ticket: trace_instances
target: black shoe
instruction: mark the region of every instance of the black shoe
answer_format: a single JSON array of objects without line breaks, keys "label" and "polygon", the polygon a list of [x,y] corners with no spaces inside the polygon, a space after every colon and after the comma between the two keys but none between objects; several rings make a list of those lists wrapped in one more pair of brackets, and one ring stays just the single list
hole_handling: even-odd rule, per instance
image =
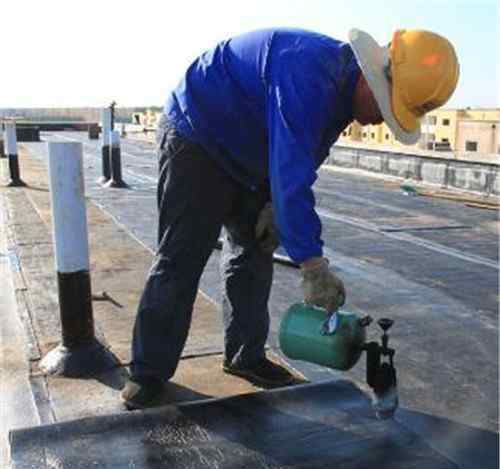
[{"label": "black shoe", "polygon": [[143,377],[131,377],[121,392],[121,399],[125,406],[128,410],[143,409],[158,404],[163,393],[164,386],[162,381],[154,377],[145,376]]},{"label": "black shoe", "polygon": [[226,360],[224,360],[222,368],[225,373],[232,374],[240,377],[245,378],[251,382],[259,385],[276,387],[288,385],[295,380],[294,376],[284,367],[265,358],[263,358],[257,365],[247,368],[239,367],[231,364]]}]

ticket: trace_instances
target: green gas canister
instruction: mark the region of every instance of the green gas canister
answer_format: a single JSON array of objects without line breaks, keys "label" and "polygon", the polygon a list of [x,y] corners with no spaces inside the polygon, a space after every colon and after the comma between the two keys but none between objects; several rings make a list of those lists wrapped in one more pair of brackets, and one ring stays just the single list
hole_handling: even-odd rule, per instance
[{"label": "green gas canister", "polygon": [[297,303],[290,307],[283,318],[280,327],[279,338],[281,351],[289,358],[313,363],[335,369],[345,371],[353,367],[358,361],[363,351],[366,340],[366,328],[373,320],[368,316],[361,318],[357,315],[348,311],[340,310],[333,313],[329,313],[323,309],[303,303]]}]

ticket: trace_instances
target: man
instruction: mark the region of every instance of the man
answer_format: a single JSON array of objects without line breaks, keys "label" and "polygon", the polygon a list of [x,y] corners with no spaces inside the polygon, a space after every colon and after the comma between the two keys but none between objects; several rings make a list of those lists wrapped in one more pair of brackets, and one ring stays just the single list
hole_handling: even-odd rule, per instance
[{"label": "man", "polygon": [[169,96],[158,131],[160,170],[158,189],[159,223],[159,246],[140,303],[134,330],[132,375],[121,395],[128,409],[151,406],[161,394],[163,385],[175,372],[188,332],[199,279],[223,226],[225,230],[221,267],[224,288],[222,305],[225,331],[225,352],[223,370],[262,384],[283,385],[292,380],[288,371],[267,359],[264,351],[269,325],[268,301],[273,275],[272,253],[279,242],[301,267],[305,301],[332,312],[342,305],[346,296],[343,282],[331,269],[322,252],[321,228],[312,190],[318,169],[341,132],[354,118],[362,125],[386,122],[399,140],[405,143],[415,143],[419,137],[419,118],[448,100],[457,83],[459,70],[455,52],[447,39],[426,31],[396,31],[389,47],[381,47],[366,33],[356,30],[350,32],[350,45],[306,30],[271,29],[249,33],[223,42],[194,61],[178,86]]}]

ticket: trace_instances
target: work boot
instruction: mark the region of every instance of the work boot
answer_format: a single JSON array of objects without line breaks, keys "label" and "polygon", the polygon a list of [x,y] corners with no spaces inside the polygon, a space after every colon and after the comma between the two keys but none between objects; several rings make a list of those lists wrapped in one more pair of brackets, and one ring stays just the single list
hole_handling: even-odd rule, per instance
[{"label": "work boot", "polygon": [[241,367],[236,365],[232,365],[228,360],[224,360],[222,368],[225,373],[232,374],[246,379],[255,384],[263,386],[270,386],[275,387],[288,385],[294,381],[294,377],[286,368],[265,358],[265,357],[252,367]]},{"label": "work boot", "polygon": [[164,389],[163,382],[157,378],[149,376],[140,376],[136,377],[131,377],[121,392],[121,399],[125,406],[129,410],[142,409],[153,406],[159,403],[161,397]]}]

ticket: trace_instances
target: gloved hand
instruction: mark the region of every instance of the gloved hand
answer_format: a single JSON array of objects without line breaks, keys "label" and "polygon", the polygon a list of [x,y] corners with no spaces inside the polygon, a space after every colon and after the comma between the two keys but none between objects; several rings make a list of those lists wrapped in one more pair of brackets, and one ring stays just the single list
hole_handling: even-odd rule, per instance
[{"label": "gloved hand", "polygon": [[318,258],[313,258],[301,264],[301,270],[303,277],[302,285],[304,294],[304,301],[308,304],[317,306],[325,309],[329,312],[335,311],[344,304],[346,295],[344,285],[341,279],[339,278],[330,270],[328,260],[319,256]]},{"label": "gloved hand", "polygon": [[264,207],[259,214],[255,230],[255,235],[260,248],[267,253],[273,253],[280,244],[277,231],[274,222],[272,203],[268,202]]}]

